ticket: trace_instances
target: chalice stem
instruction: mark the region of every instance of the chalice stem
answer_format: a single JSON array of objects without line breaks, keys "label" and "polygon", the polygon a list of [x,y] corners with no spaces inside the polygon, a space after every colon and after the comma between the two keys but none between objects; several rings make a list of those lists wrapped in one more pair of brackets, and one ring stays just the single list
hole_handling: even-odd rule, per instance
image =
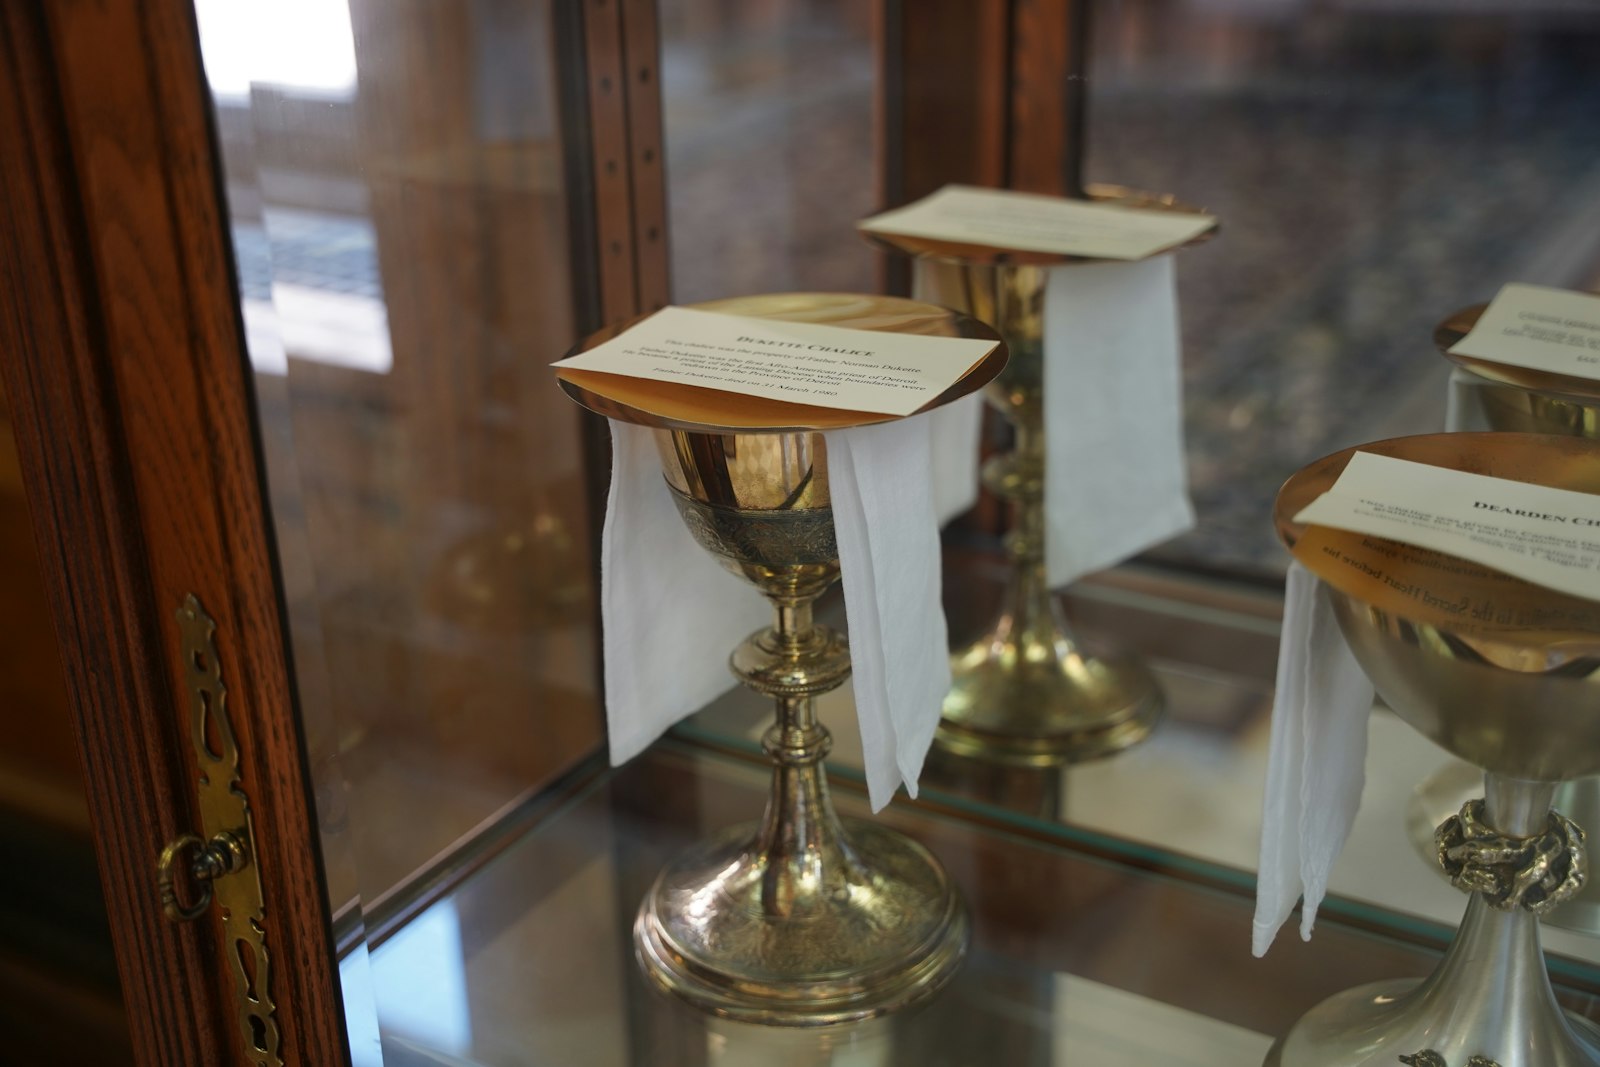
[{"label": "chalice stem", "polygon": [[[1451,1043],[1459,1047],[1458,1059],[1487,1050],[1485,1035],[1496,1035],[1494,1043],[1507,1048],[1563,1048],[1570,1055],[1580,1055],[1550,983],[1540,940],[1538,915],[1520,906],[1506,911],[1493,907],[1483,893],[1473,892],[1456,935],[1437,969],[1413,994],[1416,1015],[1434,1019],[1442,1053]],[[1485,776],[1485,817],[1490,828],[1511,839],[1537,836],[1547,825],[1556,784],[1513,780],[1490,774]]]},{"label": "chalice stem", "polygon": [[[768,803],[753,849],[765,858],[761,898],[763,913],[773,917],[787,917],[815,902],[815,897],[857,865],[831,802],[823,761],[831,747],[831,734],[817,719],[814,694],[801,695],[775,694],[776,722],[764,735],[763,746],[774,764]],[[777,618],[772,641],[799,665],[816,638],[811,599],[774,598]],[[746,684],[762,692],[765,688],[746,677]]]},{"label": "chalice stem", "polygon": [[[1540,944],[1539,911],[1560,902],[1582,882],[1582,833],[1550,814],[1556,784],[1516,780],[1488,773],[1483,803],[1473,802],[1439,830],[1440,856],[1454,882],[1470,892],[1466,913],[1440,965],[1423,981],[1381,982],[1343,992],[1315,1007],[1269,1051],[1264,1067],[1378,1067],[1396,1063],[1460,1067],[1596,1067],[1600,1064],[1600,1032],[1583,1019],[1565,1014],[1555,997]],[[1546,867],[1528,859],[1545,843],[1561,844],[1561,863]],[[1557,889],[1543,877],[1568,865]]]},{"label": "chalice stem", "polygon": [[1009,609],[1003,614],[999,629],[1022,648],[1025,658],[1045,657],[1059,659],[1073,652],[1073,638],[1049,587],[1046,568],[1046,520],[1044,496],[1044,429],[1034,411],[1026,411],[1017,423],[1016,450],[1010,460],[1010,475],[1002,479],[1003,491],[1012,501],[1013,526],[1005,541],[1011,564],[1005,601]]},{"label": "chalice stem", "polygon": [[1489,825],[1501,834],[1511,837],[1531,837],[1543,831],[1551,811],[1557,783],[1516,780],[1489,773],[1485,773],[1485,813]]},{"label": "chalice stem", "polygon": [[823,883],[829,866],[841,856],[842,832],[832,806],[821,758],[828,746],[829,734],[816,723],[813,698],[778,698],[780,723],[769,730],[763,744],[774,763],[770,793],[755,848],[767,857],[763,895],[763,910],[771,916],[787,916],[806,887]]},{"label": "chalice stem", "polygon": [[777,720],[764,734],[764,747],[774,763],[767,807],[759,825],[736,825],[696,847],[664,870],[646,897],[635,925],[635,946],[647,974],[661,986],[716,1014],[748,1021],[789,1025],[823,1025],[883,1014],[929,997],[950,979],[966,950],[967,926],[958,897],[942,869],[926,850],[898,833],[866,820],[841,823],[831,803],[823,764],[831,737],[816,718],[815,696],[841,686],[849,675],[848,653],[840,636],[812,622],[812,602],[827,582],[797,571],[767,587],[777,613],[776,624],[748,638],[733,655],[733,670],[750,689],[775,699]]}]

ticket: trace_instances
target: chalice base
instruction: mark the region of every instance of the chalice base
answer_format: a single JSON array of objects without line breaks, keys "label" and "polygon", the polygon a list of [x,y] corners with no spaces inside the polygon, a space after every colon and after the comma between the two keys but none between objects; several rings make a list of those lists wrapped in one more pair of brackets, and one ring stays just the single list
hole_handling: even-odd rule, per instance
[{"label": "chalice base", "polygon": [[[1417,785],[1407,805],[1405,817],[1406,834],[1425,864],[1438,871],[1433,829],[1483,792],[1483,771],[1465,761],[1452,760],[1439,768]],[[1600,877],[1591,877],[1577,895],[1541,916],[1542,924],[1600,936]],[[1552,806],[1583,827],[1600,827],[1600,777],[1587,777],[1564,782],[1557,788]]]},{"label": "chalice base", "polygon": [[843,819],[850,845],[841,851],[790,861],[810,868],[785,906],[777,897],[776,857],[756,851],[757,826],[736,826],[696,846],[662,872],[643,903],[634,927],[635,949],[642,968],[658,987],[714,1015],[746,1022],[790,1026],[820,1026],[871,1018],[924,1001],[946,985],[964,958],[969,937],[965,911],[945,872],[923,846],[876,823]]},{"label": "chalice base", "polygon": [[1484,1057],[1500,1067],[1594,1067],[1600,1063],[1600,1028],[1575,1014],[1517,997],[1508,989],[1502,990],[1503,1000],[1495,1004],[1469,1004],[1436,985],[1430,997],[1421,988],[1426,980],[1404,979],[1363,985],[1333,996],[1308,1012],[1269,1051],[1262,1067],[1396,1067],[1402,1055],[1413,1057],[1429,1049],[1439,1058],[1417,1057],[1418,1067],[1473,1067],[1473,1057]]},{"label": "chalice base", "polygon": [[1155,676],[1136,658],[1125,656],[1094,657],[1060,634],[1053,640],[1022,640],[991,634],[951,657],[952,688],[943,705],[943,717],[936,735],[938,743],[958,755],[1012,765],[1047,766],[1084,761],[1109,755],[1143,741],[1161,718],[1166,704]]}]

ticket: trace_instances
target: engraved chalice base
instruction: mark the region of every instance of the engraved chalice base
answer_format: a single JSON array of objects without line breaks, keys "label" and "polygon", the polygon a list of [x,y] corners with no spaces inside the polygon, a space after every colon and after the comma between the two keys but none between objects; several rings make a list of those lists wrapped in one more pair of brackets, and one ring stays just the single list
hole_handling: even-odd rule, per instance
[{"label": "engraved chalice base", "polygon": [[[1435,827],[1482,791],[1482,771],[1463,761],[1453,760],[1439,767],[1416,787],[1407,805],[1405,820],[1407,836],[1423,861],[1436,868],[1434,837]],[[1600,935],[1600,878],[1591,878],[1574,898],[1556,907],[1541,918],[1545,924],[1592,935]],[[1553,806],[1570,817],[1580,826],[1600,826],[1600,778],[1590,777],[1562,783],[1556,790]]]},{"label": "engraved chalice base", "polygon": [[736,826],[694,848],[663,871],[645,900],[635,926],[636,947],[647,974],[658,986],[716,1015],[753,1023],[817,1026],[860,1020],[905,1008],[934,996],[954,975],[967,949],[967,922],[961,904],[935,859],[918,844],[875,823],[846,819],[847,837],[831,855],[795,858],[762,851],[756,826]]},{"label": "engraved chalice base", "polygon": [[[1502,1027],[1509,1024],[1492,997],[1467,1004],[1451,1001],[1439,993],[1437,981],[1408,979],[1359,986],[1332,997],[1301,1018],[1292,1031],[1271,1048],[1262,1067],[1391,1067],[1403,1063],[1421,1067],[1589,1067],[1600,1062],[1600,1027],[1569,1012],[1563,1016],[1553,1003],[1540,1021],[1559,1020],[1538,1029],[1513,1024],[1509,1032],[1518,1044],[1501,1043]],[[1441,1047],[1440,1034],[1458,1035],[1462,1039]],[[1468,1011],[1483,1011],[1476,1026]],[[1466,1049],[1505,1049],[1495,1053]]]}]

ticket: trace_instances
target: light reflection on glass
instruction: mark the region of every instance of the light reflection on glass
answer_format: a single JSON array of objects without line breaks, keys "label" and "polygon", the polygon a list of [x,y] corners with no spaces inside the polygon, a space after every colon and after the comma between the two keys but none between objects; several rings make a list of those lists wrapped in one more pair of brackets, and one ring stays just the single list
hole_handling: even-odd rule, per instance
[{"label": "light reflection on glass", "polygon": [[675,300],[686,302],[747,293],[793,290],[877,291],[875,255],[855,233],[855,221],[879,208],[874,102],[879,72],[870,5],[804,0],[775,4],[729,4],[706,0],[660,0],[661,78]]},{"label": "light reflection on glass", "polygon": [[471,1016],[460,923],[454,900],[447,897],[398,930],[372,958],[372,976],[384,1005],[404,1005],[403,1011],[382,1011],[384,1035],[392,1035],[431,1049],[458,1055],[470,1052],[472,1041]]},{"label": "light reflection on glass", "polygon": [[1184,1067],[1220,1067],[1259,1062],[1271,1044],[1272,1038],[1248,1029],[1066,973],[1053,974],[1053,998],[1046,1011],[1051,1021],[1052,1052],[1049,1062],[1061,1066],[1090,1063],[1098,1067],[1145,1067],[1149,1064],[1169,1064]]},{"label": "light reflection on glass", "polygon": [[369,951],[364,943],[359,944],[340,960],[339,973],[351,1059],[351,1067],[383,1067],[384,1061],[372,982]]},{"label": "light reflection on glass", "polygon": [[349,98],[355,92],[356,64],[348,6],[345,0],[195,0],[196,14],[201,27],[201,47],[209,85],[218,97],[247,98],[253,84],[270,85],[326,97]]}]

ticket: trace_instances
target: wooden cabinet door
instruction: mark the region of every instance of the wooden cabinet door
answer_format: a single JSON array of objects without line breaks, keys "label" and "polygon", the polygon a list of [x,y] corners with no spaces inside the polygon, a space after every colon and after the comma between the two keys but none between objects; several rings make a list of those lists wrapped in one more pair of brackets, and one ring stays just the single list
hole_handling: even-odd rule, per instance
[{"label": "wooden cabinet door", "polygon": [[[337,1064],[346,1058],[329,920],[325,906],[252,427],[251,400],[191,12],[181,3],[17,3],[0,10],[0,230],[0,357],[69,685],[103,879],[134,1043],[141,1062],[179,1067],[258,1062]],[[179,834],[198,830],[191,685],[176,613],[190,595],[215,619],[215,656],[240,754],[239,785],[251,801],[270,970],[253,974],[268,1027],[235,1011],[230,943],[214,910],[187,924],[165,919],[156,876],[157,857]]]},{"label": "wooden cabinet door", "polygon": [[[201,60],[193,0],[21,0],[0,12],[0,374],[8,394],[70,695],[132,1036],[140,1062],[158,1067],[349,1063],[335,939],[322,864],[305,718],[301,714],[258,423],[273,398],[254,395],[214,111]],[[551,5],[556,35],[548,76],[560,82],[562,137],[570,194],[571,266],[553,345],[667,299],[658,105],[649,71],[656,31],[652,4]],[[383,163],[371,184],[390,233],[386,256],[422,257],[444,283],[400,294],[410,328],[400,344],[471,357],[451,329],[449,299],[474,302],[493,287],[448,274],[461,245],[417,243],[450,233],[459,203],[478,213],[524,205],[517,162],[451,141],[478,118],[468,97],[440,99],[438,70],[445,5],[357,3],[350,12],[375,51],[362,75],[372,87],[359,141]],[[164,916],[156,862],[168,844],[202,828],[196,747],[238,750],[237,788],[248,798],[254,842],[247,873],[260,880],[265,957],[256,956],[212,910],[183,923]],[[214,621],[214,634],[197,661],[178,616],[189,603]],[[528,302],[511,291],[486,334],[503,349]],[[429,470],[481,470],[445,455],[429,455]],[[413,406],[438,413],[442,394],[413,390]],[[210,707],[224,698],[233,737],[223,738]],[[468,92],[476,73],[461,67],[453,83]],[[485,39],[480,35],[453,58],[459,67]],[[418,213],[417,187],[440,191]],[[255,1000],[241,1009],[236,988],[243,980]],[[452,202],[449,186],[483,181]],[[195,693],[196,675],[212,680],[204,698]]]}]

